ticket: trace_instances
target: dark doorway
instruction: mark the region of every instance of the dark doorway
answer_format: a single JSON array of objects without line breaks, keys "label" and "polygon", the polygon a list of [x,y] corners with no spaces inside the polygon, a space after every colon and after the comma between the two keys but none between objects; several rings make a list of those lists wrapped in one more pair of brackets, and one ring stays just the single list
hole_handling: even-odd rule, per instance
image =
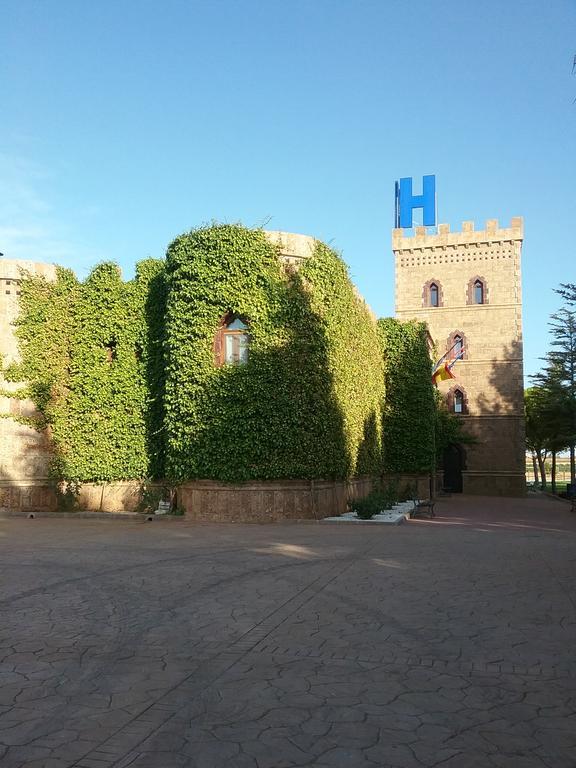
[{"label": "dark doorway", "polygon": [[445,490],[455,493],[462,493],[463,487],[463,481],[462,472],[465,467],[465,452],[461,445],[453,444],[445,449],[443,457],[443,485]]}]

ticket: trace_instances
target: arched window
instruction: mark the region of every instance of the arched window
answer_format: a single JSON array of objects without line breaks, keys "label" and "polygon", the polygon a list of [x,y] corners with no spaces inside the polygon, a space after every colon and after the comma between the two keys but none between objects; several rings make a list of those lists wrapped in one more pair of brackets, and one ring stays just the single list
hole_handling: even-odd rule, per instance
[{"label": "arched window", "polygon": [[476,280],[474,283],[474,303],[479,304],[484,304],[484,286],[481,280]]},{"label": "arched window", "polygon": [[449,411],[455,414],[466,415],[469,413],[468,404],[468,399],[465,391],[461,385],[456,385],[449,390],[446,396],[447,407]]},{"label": "arched window", "polygon": [[484,278],[477,275],[477,276],[472,277],[468,283],[467,292],[467,305],[480,304],[488,304],[488,290],[486,282]]},{"label": "arched window", "polygon": [[216,365],[239,365],[244,364],[248,361],[249,347],[249,328],[246,319],[232,313],[228,313],[224,318],[218,331],[215,338],[214,345],[215,361]]},{"label": "arched window", "polygon": [[227,364],[243,364],[247,362],[248,358],[248,346],[249,342],[248,327],[239,317],[235,317],[224,329],[224,362]]},{"label": "arched window", "polygon": [[441,283],[436,279],[431,279],[424,284],[422,294],[422,307],[443,307],[443,292]]},{"label": "arched window", "polygon": [[446,350],[450,361],[459,360],[464,360],[468,359],[468,343],[465,334],[459,330],[455,330],[448,338],[446,344]]},{"label": "arched window", "polygon": [[453,351],[452,353],[453,359],[462,359],[464,351],[464,346],[462,337],[458,333],[454,337]]},{"label": "arched window", "polygon": [[464,396],[461,390],[457,389],[453,392],[453,412],[459,414],[464,413]]}]

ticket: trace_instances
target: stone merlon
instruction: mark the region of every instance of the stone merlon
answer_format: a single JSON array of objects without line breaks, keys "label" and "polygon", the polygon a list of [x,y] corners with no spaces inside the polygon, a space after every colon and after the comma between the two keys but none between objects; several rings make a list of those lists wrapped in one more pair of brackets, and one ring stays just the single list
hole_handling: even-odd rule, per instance
[{"label": "stone merlon", "polygon": [[474,221],[463,221],[461,231],[451,232],[449,224],[438,224],[437,233],[428,234],[426,227],[419,226],[415,227],[413,232],[409,234],[403,229],[394,229],[392,235],[392,246],[395,251],[407,249],[421,248],[468,243],[498,242],[523,240],[523,217],[513,217],[509,228],[501,228],[497,219],[488,219],[484,230],[475,230]]}]

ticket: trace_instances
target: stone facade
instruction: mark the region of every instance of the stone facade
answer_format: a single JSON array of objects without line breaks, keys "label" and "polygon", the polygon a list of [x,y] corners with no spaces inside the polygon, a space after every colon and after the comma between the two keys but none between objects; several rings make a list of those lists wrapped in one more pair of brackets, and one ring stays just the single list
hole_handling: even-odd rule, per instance
[{"label": "stone facade", "polygon": [[[415,319],[426,322],[435,345],[438,358],[449,350],[451,341],[457,333],[464,340],[464,358],[454,366],[455,379],[439,383],[439,389],[452,405],[456,387],[464,394],[464,411],[461,416],[467,430],[478,439],[477,445],[465,447],[466,460],[463,475],[463,492],[478,494],[522,495],[525,487],[521,272],[521,249],[523,238],[523,220],[513,217],[510,228],[500,228],[497,220],[488,220],[485,230],[475,231],[473,222],[463,222],[462,232],[451,232],[447,224],[439,224],[437,234],[427,234],[425,227],[416,227],[412,236],[399,229],[394,230],[392,239],[396,274],[396,316],[401,320]],[[484,304],[474,303],[474,284],[477,280],[482,283]],[[438,306],[430,306],[430,287],[434,283],[438,289]]]},{"label": "stone facade", "polygon": [[[30,427],[6,416],[30,417],[36,415],[33,402],[0,395],[0,507],[23,509],[53,509],[56,502],[54,492],[48,481],[48,469],[50,450],[46,437]],[[42,275],[49,279],[54,279],[56,270],[53,265],[20,260],[11,260],[0,258],[0,351],[3,367],[18,360],[18,348],[13,325],[18,313],[19,282],[22,271]],[[20,387],[1,378],[0,387],[6,392],[14,392]]]}]

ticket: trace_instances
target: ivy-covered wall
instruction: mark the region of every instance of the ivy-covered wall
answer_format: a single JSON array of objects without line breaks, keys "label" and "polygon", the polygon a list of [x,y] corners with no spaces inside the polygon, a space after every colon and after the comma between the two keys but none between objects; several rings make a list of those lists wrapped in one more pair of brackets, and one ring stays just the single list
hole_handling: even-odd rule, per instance
[{"label": "ivy-covered wall", "polygon": [[432,366],[428,346],[427,329],[425,323],[403,322],[390,318],[378,320],[383,355],[385,361],[386,401],[383,418],[384,460],[384,471],[393,473],[414,472],[429,472],[434,464],[434,435],[436,412],[434,389],[431,378]]},{"label": "ivy-covered wall", "polygon": [[135,279],[124,283],[118,267],[110,263],[99,264],[82,284],[67,270],[58,269],[56,281],[50,282],[41,277],[31,276],[21,282],[20,311],[16,326],[22,361],[7,372],[10,379],[28,382],[20,394],[30,397],[38,409],[37,427],[48,431],[54,451],[51,471],[56,477],[84,482],[138,478],[163,471],[162,400],[161,320],[163,293],[163,263],[150,260],[138,265]]},{"label": "ivy-covered wall", "polygon": [[[339,479],[390,472],[427,472],[432,465],[434,409],[425,327],[388,320],[376,322],[349,279],[347,267],[337,253],[319,241],[297,270],[281,262],[278,249],[261,230],[250,230],[238,225],[211,225],[175,238],[168,249],[166,261],[149,260],[138,263],[134,280],[123,281],[117,266],[107,262],[96,267],[85,281],[79,282],[70,271],[59,269],[55,283],[31,275],[21,282],[21,309],[16,329],[23,361],[11,369],[10,378],[28,383],[22,394],[31,398],[39,411],[35,426],[47,430],[54,448],[53,472],[57,478],[86,482],[163,477],[175,482],[198,478],[228,481],[299,479]],[[249,359],[245,365],[215,365],[214,339],[225,315],[245,317],[250,332]]]},{"label": "ivy-covered wall", "polygon": [[[195,230],[176,239],[168,249],[166,266],[168,290],[166,329],[167,338],[165,420],[168,475],[175,479],[208,478],[229,481],[290,478],[342,478],[365,473],[379,473],[381,466],[381,412],[383,400],[383,362],[379,353],[377,327],[363,302],[357,297],[342,259],[320,242],[298,272],[287,271],[280,262],[278,252],[261,231],[234,225],[218,225]],[[214,336],[227,312],[248,318],[251,338],[247,365],[217,367],[214,363]]]}]

